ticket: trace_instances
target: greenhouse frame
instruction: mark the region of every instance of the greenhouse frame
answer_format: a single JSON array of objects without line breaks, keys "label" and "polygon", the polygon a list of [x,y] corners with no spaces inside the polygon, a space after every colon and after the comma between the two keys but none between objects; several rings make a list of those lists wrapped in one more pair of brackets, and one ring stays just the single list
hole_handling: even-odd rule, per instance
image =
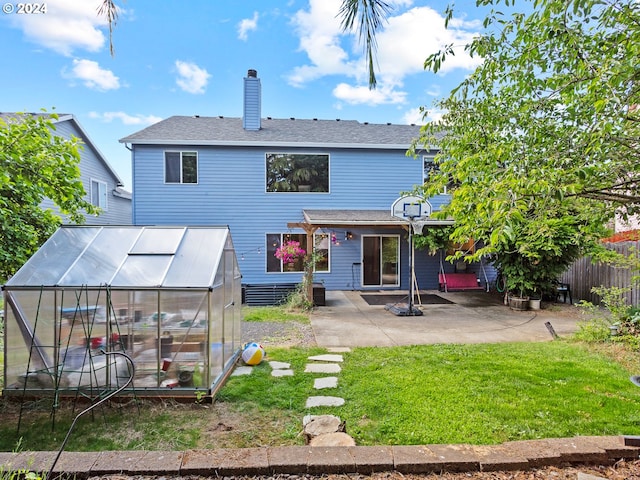
[{"label": "greenhouse frame", "polygon": [[122,387],[133,378],[124,392],[134,396],[174,397],[200,395],[213,396],[235,364],[241,350],[241,275],[228,227],[84,226],[62,226],[43,245],[3,287],[5,303],[5,334],[4,396],[44,396],[100,398]]}]

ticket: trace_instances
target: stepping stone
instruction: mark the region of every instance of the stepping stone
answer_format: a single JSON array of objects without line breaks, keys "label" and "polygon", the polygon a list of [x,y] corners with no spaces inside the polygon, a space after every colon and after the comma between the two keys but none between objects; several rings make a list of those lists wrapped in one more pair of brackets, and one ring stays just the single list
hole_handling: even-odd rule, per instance
[{"label": "stepping stone", "polygon": [[334,362],[343,362],[343,358],[342,355],[333,354],[325,354],[321,355],[318,355],[309,357],[308,359],[313,361]]},{"label": "stepping stone", "polygon": [[289,369],[277,369],[272,371],[271,376],[276,377],[278,377],[293,376],[294,374],[293,370]]},{"label": "stepping stone", "polygon": [[253,367],[245,366],[240,366],[235,368],[231,375],[232,376],[238,376],[251,374],[253,370],[252,371]]},{"label": "stepping stone", "polygon": [[606,480],[606,478],[605,477],[597,476],[580,472],[578,472],[577,480]]},{"label": "stepping stone", "polygon": [[340,418],[333,415],[317,415],[310,421],[304,425],[304,433],[307,438],[307,444],[310,439],[323,434],[339,432],[340,431],[344,431],[344,425]]},{"label": "stepping stone", "polygon": [[338,377],[328,377],[316,378],[314,381],[314,389],[336,388],[338,383]]},{"label": "stepping stone", "polygon": [[303,418],[303,427],[304,427],[311,422],[318,419],[332,419],[332,421],[335,421],[338,425],[342,422],[340,418],[334,415],[316,415],[308,414],[310,415],[305,415]]},{"label": "stepping stone", "polygon": [[327,351],[331,353],[346,353],[351,352],[351,349],[348,347],[331,347],[327,348]]},{"label": "stepping stone", "polygon": [[319,407],[323,406],[332,407],[336,407],[344,405],[345,401],[343,398],[331,396],[312,396],[307,399],[306,404],[306,408]]},{"label": "stepping stone", "polygon": [[306,373],[340,373],[341,369],[340,365],[334,364],[307,364],[304,371]]},{"label": "stepping stone", "polygon": [[308,446],[315,447],[347,447],[356,445],[355,440],[349,435],[343,432],[336,432],[332,433],[327,433],[319,435],[311,439]]},{"label": "stepping stone", "polygon": [[290,363],[281,362],[277,361],[270,361],[269,364],[270,365],[272,369],[276,370],[281,369],[289,369],[290,367]]}]

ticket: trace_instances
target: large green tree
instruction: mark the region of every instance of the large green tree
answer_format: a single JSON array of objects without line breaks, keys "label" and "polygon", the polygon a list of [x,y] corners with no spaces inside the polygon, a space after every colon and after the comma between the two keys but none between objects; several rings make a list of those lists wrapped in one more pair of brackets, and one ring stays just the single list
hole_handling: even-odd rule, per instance
[{"label": "large green tree", "polygon": [[[454,240],[462,242],[473,237],[483,244],[469,259],[491,255],[516,290],[530,290],[535,284],[546,283],[587,250],[597,247],[605,226],[617,212],[624,215],[638,212],[640,167],[640,92],[638,87],[640,48],[640,11],[637,0],[538,0],[524,3],[530,12],[502,14],[498,9],[513,6],[511,0],[481,0],[477,3],[492,8],[484,23],[486,32],[466,47],[469,53],[483,58],[483,63],[444,99],[434,106],[444,112],[441,122],[427,124],[417,145],[437,145],[439,171],[423,189],[426,196],[439,192],[446,184],[453,184],[452,201],[440,214],[455,218]],[[450,46],[426,59],[425,68],[437,72],[453,51]],[[454,12],[448,8],[448,20]]]},{"label": "large green tree", "polygon": [[92,214],[97,213],[97,209],[85,200],[85,190],[80,180],[79,153],[80,144],[78,139],[66,139],[55,135],[55,114],[43,115],[18,115],[0,120],[0,281],[4,281],[17,270],[54,231],[62,222],[61,217],[49,209],[44,209],[40,206],[45,198],[50,199],[72,222],[81,223],[84,219],[82,210]]}]

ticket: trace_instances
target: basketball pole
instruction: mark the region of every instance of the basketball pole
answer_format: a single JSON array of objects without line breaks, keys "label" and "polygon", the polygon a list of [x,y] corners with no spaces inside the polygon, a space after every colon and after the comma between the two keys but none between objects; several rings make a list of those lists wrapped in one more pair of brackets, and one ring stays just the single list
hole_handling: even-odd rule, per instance
[{"label": "basketball pole", "polygon": [[409,264],[409,294],[407,311],[405,313],[406,316],[420,316],[424,313],[419,309],[415,307],[413,302],[414,296],[414,273],[413,250],[413,225],[415,217],[411,216],[413,217],[408,217],[409,221],[409,250],[408,254]]},{"label": "basketball pole", "polygon": [[409,289],[408,310],[407,315],[413,315],[413,265],[413,223],[414,217],[409,217],[409,250],[408,254],[409,262]]}]

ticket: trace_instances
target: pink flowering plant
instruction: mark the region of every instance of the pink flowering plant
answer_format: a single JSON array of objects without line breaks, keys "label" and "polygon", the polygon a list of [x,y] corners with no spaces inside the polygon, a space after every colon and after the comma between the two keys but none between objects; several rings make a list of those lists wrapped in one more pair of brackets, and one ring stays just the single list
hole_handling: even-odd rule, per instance
[{"label": "pink flowering plant", "polygon": [[276,249],[275,256],[279,259],[285,264],[290,264],[294,263],[299,257],[303,257],[306,253],[306,251],[300,247],[300,242],[291,240],[285,242],[279,247]]}]

